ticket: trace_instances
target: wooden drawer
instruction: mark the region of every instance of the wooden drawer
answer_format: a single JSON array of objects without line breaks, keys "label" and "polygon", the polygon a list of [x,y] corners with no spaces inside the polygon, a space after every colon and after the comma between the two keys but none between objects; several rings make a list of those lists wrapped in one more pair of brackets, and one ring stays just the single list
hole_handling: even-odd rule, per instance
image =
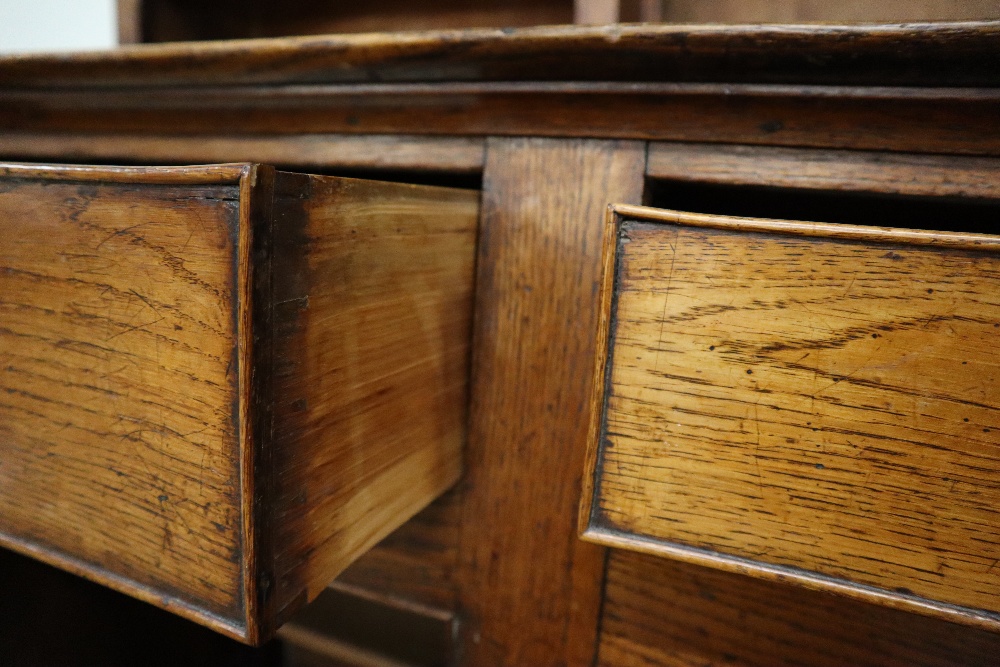
[{"label": "wooden drawer", "polygon": [[993,629],[1000,627],[1000,237],[691,214],[621,205],[612,209],[605,249],[599,370],[593,407],[592,444],[580,513],[584,539],[826,590]]},{"label": "wooden drawer", "polygon": [[349,563],[458,479],[464,433],[478,192],[293,174],[250,164],[173,168],[126,168],[14,165],[0,166],[0,519],[0,543],[158,605],[249,643],[260,643]]}]

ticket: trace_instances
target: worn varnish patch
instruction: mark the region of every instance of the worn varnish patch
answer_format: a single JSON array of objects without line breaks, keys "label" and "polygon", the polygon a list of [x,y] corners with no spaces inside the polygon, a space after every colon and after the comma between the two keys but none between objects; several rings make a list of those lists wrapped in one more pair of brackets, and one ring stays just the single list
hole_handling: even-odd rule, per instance
[{"label": "worn varnish patch", "polygon": [[613,295],[608,314],[609,345],[602,430],[586,531],[593,539],[738,570],[843,590],[896,606],[931,607],[945,614],[951,605],[1000,612],[1000,568],[997,561],[1000,488],[998,365],[1000,361],[1000,259],[992,237],[767,222],[653,211],[647,220],[619,220]]}]

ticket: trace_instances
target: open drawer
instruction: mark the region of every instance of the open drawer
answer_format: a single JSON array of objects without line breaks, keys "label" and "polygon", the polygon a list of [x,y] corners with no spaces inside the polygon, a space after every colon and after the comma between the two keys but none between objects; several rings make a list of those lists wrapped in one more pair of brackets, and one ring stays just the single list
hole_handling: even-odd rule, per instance
[{"label": "open drawer", "polygon": [[173,168],[7,165],[0,171],[0,544],[44,560],[178,613],[249,643],[260,643],[352,561],[455,482],[460,473],[466,399],[478,193],[469,191],[294,174],[252,164]]},{"label": "open drawer", "polygon": [[1000,620],[1000,236],[780,221],[685,213],[619,205],[611,210],[605,252],[598,368],[593,401],[592,442],[581,508],[581,534],[591,541],[831,591],[996,630]]}]

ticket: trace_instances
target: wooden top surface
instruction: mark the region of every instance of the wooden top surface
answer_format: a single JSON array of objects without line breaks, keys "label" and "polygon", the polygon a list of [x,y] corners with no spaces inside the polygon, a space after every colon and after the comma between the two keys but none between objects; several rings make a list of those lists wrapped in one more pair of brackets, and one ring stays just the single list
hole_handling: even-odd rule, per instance
[{"label": "wooden top surface", "polygon": [[792,84],[925,86],[997,86],[1000,79],[1000,21],[892,25],[816,26],[617,25],[598,27],[555,26],[515,30],[501,29],[369,34],[133,46],[105,52],[0,57],[0,88],[189,86],[216,85],[557,81],[777,83]]}]

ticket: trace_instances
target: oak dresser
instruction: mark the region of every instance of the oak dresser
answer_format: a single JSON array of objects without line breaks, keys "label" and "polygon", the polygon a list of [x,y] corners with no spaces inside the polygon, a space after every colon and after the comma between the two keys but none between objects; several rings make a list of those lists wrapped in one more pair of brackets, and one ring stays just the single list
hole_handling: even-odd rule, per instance
[{"label": "oak dresser", "polygon": [[342,664],[586,665],[996,665],[1000,649],[1000,22],[861,26],[618,26],[355,35],[128,47],[114,52],[0,59],[0,545],[115,589],[253,646],[277,636],[300,651],[336,655]]}]

